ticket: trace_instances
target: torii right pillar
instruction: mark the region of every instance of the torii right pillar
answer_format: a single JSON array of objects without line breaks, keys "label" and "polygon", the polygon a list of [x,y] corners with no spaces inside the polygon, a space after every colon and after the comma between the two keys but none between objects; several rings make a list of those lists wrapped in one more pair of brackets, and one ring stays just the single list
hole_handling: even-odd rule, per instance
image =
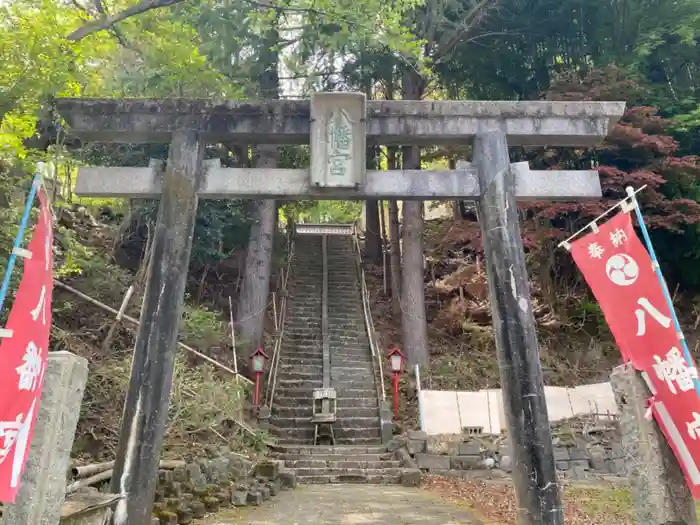
[{"label": "torii right pillar", "polygon": [[477,134],[474,144],[474,164],[478,173],[481,194],[478,209],[484,247],[493,323],[499,363],[503,399],[513,459],[513,477],[518,507],[518,525],[564,525],[564,517],[557,480],[536,330],[515,195],[515,178],[510,164],[506,134],[502,129]]}]

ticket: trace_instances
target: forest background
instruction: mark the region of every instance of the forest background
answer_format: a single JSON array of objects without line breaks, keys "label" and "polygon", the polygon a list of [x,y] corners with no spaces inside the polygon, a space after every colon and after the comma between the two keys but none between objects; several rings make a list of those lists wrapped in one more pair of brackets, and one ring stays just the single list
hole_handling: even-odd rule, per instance
[{"label": "forest background", "polygon": [[[5,265],[37,160],[50,161],[56,166],[57,278],[117,309],[128,286],[137,288],[129,310],[137,318],[157,201],[78,199],[72,191],[78,165],[147,166],[150,158],[167,158],[167,145],[82,143],[71,136],[51,107],[54,96],[244,99],[305,98],[312,90],[363,91],[370,99],[487,100],[625,100],[629,109],[602,146],[595,148],[512,148],[512,161],[528,160],[535,169],[600,169],[605,199],[586,203],[531,203],[520,208],[547,383],[570,384],[602,378],[619,358],[600,311],[567,255],[555,245],[624,195],[625,185],[646,186],[639,199],[686,329],[694,333],[700,314],[696,299],[700,283],[700,0],[334,0],[148,0],[138,3],[121,0],[6,0],[0,4],[0,264]],[[412,360],[428,367],[426,379],[433,388],[498,386],[477,221],[468,204],[452,203],[453,217],[426,223],[418,203],[394,203],[231,201],[200,201],[190,268],[182,341],[230,365],[232,357],[227,325],[230,296],[242,347],[269,343],[271,328],[268,288],[259,286],[261,274],[274,287],[284,250],[283,235],[275,235],[279,220],[349,222],[357,220],[364,205],[366,227],[365,255],[374,285],[373,306],[383,345],[400,344]],[[113,453],[135,327],[121,325],[74,294],[57,289],[52,330],[53,350],[68,349],[91,358],[91,378],[81,419],[80,450],[96,457]],[[168,443],[190,443],[208,431],[225,435],[227,417],[240,408],[233,402],[222,410],[221,398],[233,400],[236,385],[195,360],[183,358],[178,368]],[[308,166],[308,148],[216,143],[207,149],[207,158],[219,158],[224,166],[264,165],[295,168]],[[448,168],[472,155],[468,144],[453,148],[374,148],[367,155],[372,168]],[[382,291],[382,245],[391,247],[387,291]],[[420,321],[402,333],[402,317]]]}]

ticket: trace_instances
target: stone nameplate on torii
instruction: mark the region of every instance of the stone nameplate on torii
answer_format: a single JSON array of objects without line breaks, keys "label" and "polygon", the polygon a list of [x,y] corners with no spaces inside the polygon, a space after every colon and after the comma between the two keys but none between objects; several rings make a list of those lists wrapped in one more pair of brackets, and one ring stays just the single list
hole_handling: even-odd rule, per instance
[{"label": "stone nameplate on torii", "polygon": [[357,189],[365,185],[366,161],[366,97],[361,93],[318,93],[311,98],[311,121],[310,138],[311,164],[309,174],[311,186],[320,189],[335,188]]}]

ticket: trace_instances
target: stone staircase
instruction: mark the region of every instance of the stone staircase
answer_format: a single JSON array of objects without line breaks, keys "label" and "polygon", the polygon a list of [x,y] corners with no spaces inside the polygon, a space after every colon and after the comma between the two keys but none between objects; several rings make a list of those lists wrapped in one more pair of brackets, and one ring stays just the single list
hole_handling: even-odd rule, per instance
[{"label": "stone staircase", "polygon": [[393,484],[401,482],[402,471],[399,461],[393,459],[393,454],[387,451],[387,447],[382,445],[366,446],[290,446],[280,446],[273,454],[276,459],[283,460],[285,469],[294,469],[298,483],[322,484],[329,483],[352,483]]},{"label": "stone staircase", "polygon": [[339,422],[336,426],[336,443],[352,445],[379,444],[381,440],[378,394],[375,383],[370,346],[365,326],[360,287],[351,236],[329,236],[327,250],[329,274],[328,279],[328,298],[329,341],[331,361],[331,386],[336,389],[338,397],[338,412]]},{"label": "stone staircase", "polygon": [[279,442],[273,455],[285,462],[285,468],[293,468],[300,483],[398,483],[401,477],[399,464],[381,443],[381,427],[380,410],[369,341],[364,322],[360,283],[358,279],[352,236],[328,235],[327,240],[328,293],[328,335],[331,383],[337,394],[337,422],[334,426],[336,446],[313,446],[312,403],[312,389],[323,387],[323,344],[321,327],[323,275],[322,235],[303,234],[296,237],[287,302],[287,311],[276,390],[269,427]]},{"label": "stone staircase", "polygon": [[321,388],[323,379],[322,335],[321,328],[323,270],[321,249],[321,236],[304,235],[296,237],[291,268],[291,275],[288,288],[287,309],[276,387],[270,422],[272,431],[276,436],[278,442],[286,444],[311,444],[313,440],[313,426],[310,421],[312,414],[312,393],[314,388]]}]

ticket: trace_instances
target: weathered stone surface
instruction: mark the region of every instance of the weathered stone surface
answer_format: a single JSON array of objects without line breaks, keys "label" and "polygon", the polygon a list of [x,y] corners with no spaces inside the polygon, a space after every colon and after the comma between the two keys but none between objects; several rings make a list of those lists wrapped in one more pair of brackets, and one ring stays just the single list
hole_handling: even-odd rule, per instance
[{"label": "weathered stone surface", "polygon": [[473,148],[473,161],[478,173],[482,195],[478,203],[479,223],[481,227],[489,289],[489,294],[501,379],[504,409],[512,451],[514,486],[519,509],[518,521],[523,525],[546,525],[563,523],[564,517],[557,481],[539,352],[539,347],[517,205],[515,201],[515,173],[510,164],[507,137],[503,130],[490,130],[476,135]]},{"label": "weathered stone surface", "polygon": [[[600,143],[623,113],[625,102],[477,101],[367,101],[367,144],[400,144],[433,145],[451,143],[464,144],[477,133],[487,130],[498,129],[506,131],[510,145],[591,146]],[[58,113],[67,120],[72,132],[82,138],[105,142],[169,142],[173,131],[181,126],[196,127],[212,142],[308,144],[310,139],[310,101],[268,101],[257,104],[229,101],[223,103],[187,100],[111,100],[62,98],[56,101]]]},{"label": "weathered stone surface", "polygon": [[269,490],[272,497],[276,496],[281,490],[281,482],[278,478],[274,478],[276,479],[267,482],[266,485]]},{"label": "weathered stone surface", "polygon": [[463,438],[459,435],[445,434],[433,435],[429,436],[426,445],[426,453],[436,455],[458,455],[458,448]]},{"label": "weathered stone surface", "polygon": [[49,353],[47,369],[44,375],[42,393],[38,405],[34,407],[36,415],[33,438],[29,447],[28,459],[21,477],[17,480],[20,484],[15,503],[3,507],[0,523],[4,525],[55,525],[59,520],[61,506],[65,498],[66,475],[88,372],[88,364],[85,359],[70,353],[61,351]]},{"label": "weathered stone surface", "polygon": [[178,517],[176,513],[167,511],[161,513],[159,520],[160,525],[178,525]]},{"label": "weathered stone surface", "polygon": [[569,450],[568,447],[563,447],[559,446],[554,448],[554,455],[555,461],[568,461],[570,458]]},{"label": "weathered stone surface", "polygon": [[[214,168],[208,170],[205,180],[198,190],[198,196],[203,199],[221,199],[237,197],[252,197],[264,199],[313,199],[322,198],[383,199],[400,198],[404,200],[438,198],[478,198],[480,190],[476,174],[467,168],[450,171],[438,170],[433,171],[421,170],[368,171],[366,184],[357,189],[333,188],[318,189],[308,183],[309,170],[301,169]],[[516,163],[517,177],[515,195],[518,201],[577,199],[600,199],[601,193],[598,172],[594,170],[580,171],[531,171],[526,163]],[[162,184],[152,168],[80,167],[75,190],[76,194],[83,197],[133,198],[157,198],[161,193]]]},{"label": "weathered stone surface", "polygon": [[428,439],[428,435],[426,432],[418,430],[410,430],[406,433],[406,437],[410,440],[426,440]]},{"label": "weathered stone surface", "polygon": [[394,452],[403,447],[406,446],[408,441],[406,437],[400,436],[392,439],[387,445],[387,450],[390,452]]},{"label": "weathered stone surface", "polygon": [[477,441],[468,441],[459,444],[458,453],[460,456],[464,456],[479,455],[482,453],[482,445]]},{"label": "weathered stone surface", "polygon": [[395,456],[398,461],[399,461],[401,466],[404,467],[413,469],[418,468],[416,461],[411,456],[406,448],[401,448],[396,451]]},{"label": "weathered stone surface", "polygon": [[265,485],[258,485],[258,486],[254,488],[261,494],[263,501],[270,499],[271,495],[271,490]]},{"label": "weathered stone surface", "polygon": [[199,486],[206,483],[206,479],[203,473],[199,464],[193,463],[188,463],[185,468],[186,472],[187,479],[195,486]]},{"label": "weathered stone surface", "polygon": [[257,464],[255,472],[257,476],[264,478],[266,480],[270,480],[275,479],[278,475],[280,468],[280,464],[276,461],[266,460]]},{"label": "weathered stone surface", "polygon": [[204,498],[203,502],[208,513],[209,512],[217,512],[220,508],[220,501],[217,497],[209,496]]},{"label": "weathered stone surface", "polygon": [[206,513],[206,508],[203,502],[197,500],[193,500],[189,505],[191,511],[195,519],[203,518]]},{"label": "weathered stone surface", "polygon": [[121,423],[122,430],[112,478],[112,485],[114,492],[127,492],[129,497],[119,502],[115,513],[117,525],[144,525],[150,516],[156,486],[161,446],[166,430],[168,409],[179,328],[181,323],[185,289],[198,201],[196,191],[204,173],[203,164],[204,146],[197,131],[183,128],[173,132],[160,203],[160,210],[152,239],[153,249],[146,282],[141,320],[133,354],[132,372]]},{"label": "weathered stone surface", "polygon": [[166,484],[170,484],[174,480],[174,476],[173,471],[164,469],[162,469],[158,471],[158,477],[159,483]]},{"label": "weathered stone surface", "polygon": [[236,490],[232,492],[232,498],[231,502],[234,506],[238,507],[247,506],[248,504],[248,492],[244,490]]},{"label": "weathered stone surface", "polygon": [[284,470],[279,472],[278,477],[281,484],[282,489],[294,489],[297,485],[297,481],[296,476],[294,472],[289,470]]},{"label": "weathered stone surface", "polygon": [[410,439],[407,444],[407,448],[409,453],[413,455],[426,452],[427,440],[419,439]]},{"label": "weathered stone surface", "polygon": [[247,500],[250,505],[256,506],[261,505],[263,501],[263,497],[260,491],[251,491],[253,490],[249,491],[247,496]]},{"label": "weathered stone surface", "polygon": [[449,458],[450,460],[450,469],[459,470],[469,470],[479,468],[481,464],[482,460],[481,456],[454,456]]},{"label": "weathered stone surface", "polygon": [[404,468],[401,472],[401,483],[403,486],[410,487],[418,486],[421,484],[422,476],[421,471],[416,468]]},{"label": "weathered stone surface", "polygon": [[450,457],[446,456],[424,453],[420,453],[415,456],[418,468],[430,470],[450,470]]},{"label": "weathered stone surface", "polygon": [[[697,523],[696,508],[682,471],[671,449],[656,422],[647,420],[645,416],[647,410],[646,403],[651,394],[646,384],[637,371],[630,365],[622,365],[613,370],[610,380],[619,411],[623,453],[628,472],[636,520],[639,525],[678,524],[683,525]],[[662,413],[666,408],[657,403],[656,408]]]},{"label": "weathered stone surface", "polygon": [[178,525],[186,525],[192,522],[193,518],[193,513],[189,507],[180,507],[176,512],[178,519]]},{"label": "weathered stone surface", "polygon": [[499,468],[506,472],[511,472],[512,470],[512,460],[510,456],[506,455],[502,456],[498,464]]}]

